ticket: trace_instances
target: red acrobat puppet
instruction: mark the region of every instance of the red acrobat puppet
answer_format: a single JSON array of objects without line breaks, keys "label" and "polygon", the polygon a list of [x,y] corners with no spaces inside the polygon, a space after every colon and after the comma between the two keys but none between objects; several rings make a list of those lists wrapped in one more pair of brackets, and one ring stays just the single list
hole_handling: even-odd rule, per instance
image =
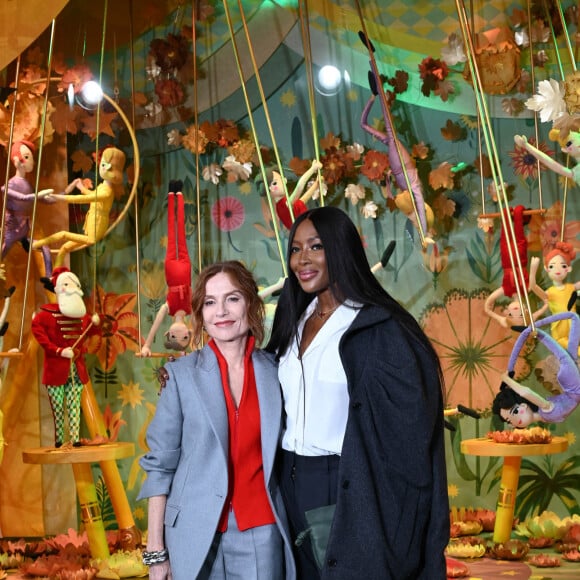
[{"label": "red acrobat puppet", "polygon": [[166,281],[168,288],[166,301],[159,310],[144,344],[141,349],[141,356],[146,357],[151,356],[151,347],[156,334],[165,316],[169,315],[173,317],[173,322],[164,335],[165,339],[164,344],[165,348],[183,352],[190,346],[192,333],[185,319],[192,313],[191,261],[188,252],[185,231],[185,212],[181,181],[171,181],[169,185],[168,202],[168,245],[164,264]]},{"label": "red acrobat puppet", "polygon": [[[542,296],[536,291],[534,281],[529,289],[530,280],[535,281],[538,263],[532,261],[532,271],[530,276],[527,269],[528,261],[528,246],[524,228],[529,219],[525,214],[525,206],[519,205],[511,210],[511,215],[513,219],[514,244],[511,243],[511,237],[506,231],[506,227],[502,227],[500,235],[500,255],[503,272],[502,285],[490,294],[485,303],[484,308],[486,313],[506,328],[516,326],[527,326],[529,322],[521,311],[518,295],[518,287],[521,295],[531,290],[539,296],[543,303],[542,307],[532,314],[533,321],[537,320],[546,310],[548,305]],[[507,306],[504,317],[498,314],[493,310],[495,302],[502,297],[510,298],[512,302]],[[508,224],[510,219],[509,208],[503,208],[505,223]],[[512,257],[514,262],[512,266]],[[518,270],[521,265],[521,271]]]}]

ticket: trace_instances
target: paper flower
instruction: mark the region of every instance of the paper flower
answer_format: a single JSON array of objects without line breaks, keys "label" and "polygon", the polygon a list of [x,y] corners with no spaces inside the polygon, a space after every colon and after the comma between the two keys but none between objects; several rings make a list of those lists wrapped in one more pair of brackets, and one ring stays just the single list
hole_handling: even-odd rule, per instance
[{"label": "paper flower", "polygon": [[360,200],[364,200],[366,194],[364,189],[361,185],[355,184],[349,184],[345,189],[345,198],[349,199],[352,205],[357,205]]},{"label": "paper flower", "polygon": [[221,168],[217,163],[212,163],[209,165],[204,167],[202,171],[202,176],[205,181],[211,181],[215,186],[219,183],[221,175],[224,173]]},{"label": "paper flower", "polygon": [[376,203],[372,201],[367,201],[364,205],[361,211],[362,214],[366,219],[371,218],[375,219],[377,217],[377,213],[378,207]]},{"label": "paper flower", "polygon": [[534,111],[539,112],[541,121],[544,122],[553,121],[566,111],[566,103],[563,92],[564,87],[563,84],[553,79],[541,80],[538,85],[538,92],[532,97],[525,102],[527,108]]}]

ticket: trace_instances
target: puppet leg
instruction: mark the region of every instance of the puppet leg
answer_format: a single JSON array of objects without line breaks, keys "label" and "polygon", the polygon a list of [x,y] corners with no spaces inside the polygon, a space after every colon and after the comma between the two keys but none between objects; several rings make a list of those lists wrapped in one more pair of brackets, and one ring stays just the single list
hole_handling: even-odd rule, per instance
[{"label": "puppet leg", "polygon": [[174,260],[177,258],[176,244],[175,217],[175,192],[168,192],[168,221],[167,225],[168,239],[166,255],[166,262]]},{"label": "puppet leg", "polygon": [[81,398],[83,387],[76,370],[72,370],[72,375],[65,386],[66,402],[69,426],[69,431],[70,439],[73,443],[79,445],[80,435],[81,403]]},{"label": "puppet leg", "polygon": [[47,385],[47,391],[52,410],[55,428],[55,447],[61,447],[64,437],[64,385],[55,386]]},{"label": "puppet leg", "polygon": [[185,216],[184,201],[182,193],[178,191],[177,196],[177,243],[178,259],[181,261],[186,261],[189,263],[190,259],[188,251],[185,229]]}]

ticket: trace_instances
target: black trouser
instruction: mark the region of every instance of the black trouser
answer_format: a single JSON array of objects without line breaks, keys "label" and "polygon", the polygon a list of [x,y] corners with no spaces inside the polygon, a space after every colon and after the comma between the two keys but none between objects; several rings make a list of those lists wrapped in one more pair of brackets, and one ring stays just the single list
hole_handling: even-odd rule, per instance
[{"label": "black trouser", "polygon": [[312,509],[337,503],[338,473],[340,457],[336,455],[320,456],[302,456],[281,449],[278,459],[279,480],[291,530],[294,554],[296,562],[298,580],[318,580],[321,575],[313,555],[310,542],[306,541],[299,546],[294,545],[297,535],[308,527],[305,517],[305,512]]}]

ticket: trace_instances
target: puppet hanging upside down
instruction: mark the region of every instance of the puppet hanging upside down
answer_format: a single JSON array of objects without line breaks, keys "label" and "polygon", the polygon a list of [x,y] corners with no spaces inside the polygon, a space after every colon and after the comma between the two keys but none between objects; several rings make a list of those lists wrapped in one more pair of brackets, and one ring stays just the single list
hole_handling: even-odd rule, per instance
[{"label": "puppet hanging upside down", "polygon": [[108,147],[102,153],[99,163],[99,175],[103,180],[94,191],[84,186],[81,179],[74,180],[71,185],[79,190],[81,195],[54,194],[54,198],[70,204],[90,204],[86,215],[82,234],[66,231],[57,232],[33,243],[33,248],[38,249],[43,246],[55,243],[62,243],[58,251],[54,266],[58,267],[62,265],[67,254],[85,245],[91,245],[101,240],[105,235],[109,226],[109,218],[114,198],[115,189],[123,184],[123,171],[125,163],[125,154],[119,149],[112,147]]}]

